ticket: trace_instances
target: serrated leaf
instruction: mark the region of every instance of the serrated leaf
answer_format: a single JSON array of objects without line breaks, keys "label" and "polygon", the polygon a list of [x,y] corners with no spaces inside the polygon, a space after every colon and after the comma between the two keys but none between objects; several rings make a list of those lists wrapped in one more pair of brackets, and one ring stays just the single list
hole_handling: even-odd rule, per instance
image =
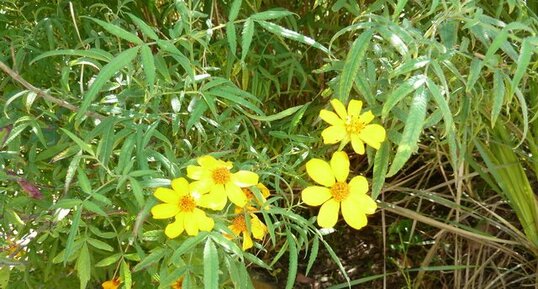
[{"label": "serrated leaf", "polygon": [[292,233],[291,232],[287,232],[287,239],[289,255],[288,273],[286,285],[286,289],[292,289],[294,286],[296,280],[298,265],[298,252],[297,245],[294,238]]},{"label": "serrated leaf", "polygon": [[81,249],[80,254],[77,260],[76,266],[77,270],[77,275],[80,281],[80,289],[85,289],[89,280],[90,280],[90,275],[92,271],[91,264],[91,262],[89,250],[86,244],[84,244]]},{"label": "serrated leaf", "polygon": [[420,87],[415,93],[407,117],[403,133],[395,156],[388,172],[387,177],[390,177],[397,173],[405,164],[412,154],[417,148],[417,144],[423,128],[426,112],[428,95],[424,87]]},{"label": "serrated leaf", "polygon": [[[501,111],[504,102],[505,92],[505,88],[502,71],[496,69],[493,76],[493,101],[491,113],[491,127],[493,128]],[[518,67],[519,69],[519,64]]]},{"label": "serrated leaf", "polygon": [[330,53],[328,49],[313,39],[307,36],[305,36],[292,30],[283,27],[273,23],[264,21],[260,21],[256,20],[258,24],[268,31],[276,35],[293,40],[309,45],[318,49],[328,54]]},{"label": "serrated leaf", "polygon": [[189,107],[194,107],[190,111],[190,115],[186,125],[186,130],[189,131],[193,127],[195,123],[199,122],[199,121],[201,117],[208,108],[208,106],[206,102],[202,99],[194,99],[193,97],[194,105],[189,105]]},{"label": "serrated leaf", "polygon": [[134,15],[130,13],[126,13],[132,20],[135,24],[140,30],[143,34],[152,39],[155,40],[160,39],[154,31],[152,27],[151,27],[142,20]]},{"label": "serrated leaf", "polygon": [[178,260],[182,255],[191,250],[201,242],[207,235],[207,233],[204,233],[200,232],[197,236],[191,237],[183,241],[179,247],[175,250],[172,256],[172,260]]},{"label": "serrated leaf", "polygon": [[203,255],[204,279],[203,277],[204,283],[204,289],[218,289],[219,287],[218,277],[219,271],[219,259],[217,250],[212,240],[207,238],[204,248]]},{"label": "serrated leaf", "polygon": [[410,78],[399,86],[397,89],[393,90],[391,94],[389,94],[386,100],[382,109],[382,118],[385,119],[394,106],[398,104],[403,98],[420,87],[426,82],[427,78],[423,75],[418,75]]},{"label": "serrated leaf", "polygon": [[112,255],[105,258],[101,260],[93,266],[98,267],[104,267],[108,266],[117,262],[122,255],[121,253],[117,253],[117,254]]},{"label": "serrated leaf", "polygon": [[100,123],[99,125],[103,125],[103,132],[100,143],[98,147],[98,156],[101,160],[103,166],[108,167],[108,164],[111,157],[115,140],[114,127],[117,119],[113,117],[109,117]]},{"label": "serrated leaf", "polygon": [[388,168],[389,161],[390,157],[390,146],[389,141],[385,140],[377,151],[374,160],[373,172],[372,185],[372,191],[371,195],[372,199],[376,200],[380,193],[383,186]]},{"label": "serrated leaf", "polygon": [[129,267],[129,264],[124,260],[122,260],[121,265],[121,274],[120,274],[123,285],[123,287],[121,288],[127,289],[131,289],[132,285],[132,280],[131,271]]},{"label": "serrated leaf", "polygon": [[87,241],[90,245],[98,249],[111,252],[114,251],[114,248],[108,244],[104,242],[97,239],[92,238],[88,238]]},{"label": "serrated leaf", "polygon": [[527,72],[527,67],[529,66],[531,58],[534,52],[534,47],[531,42],[528,38],[527,38],[522,41],[521,48],[517,62],[517,67],[515,71],[511,82],[509,95],[512,96],[515,90],[519,85],[520,81]]},{"label": "serrated leaf", "polygon": [[110,33],[118,37],[138,45],[145,43],[135,35],[129,32],[118,26],[98,19],[90,17],[84,17],[93,21],[98,24]]},{"label": "serrated leaf", "polygon": [[170,54],[186,72],[193,81],[194,79],[194,71],[191,65],[191,63],[189,59],[173,44],[167,41],[161,40],[157,40],[157,43],[159,47],[170,53]]},{"label": "serrated leaf", "polygon": [[254,33],[254,22],[251,18],[247,18],[244,24],[243,25],[242,35],[241,48],[241,61],[243,62],[246,57],[247,53],[248,54],[253,37]]},{"label": "serrated leaf", "polygon": [[64,129],[65,128],[61,128],[59,129],[63,132],[76,143],[79,147],[81,149],[85,151],[91,155],[94,156],[95,154],[91,146],[85,142],[77,136],[68,130]]},{"label": "serrated leaf", "polygon": [[252,15],[249,17],[255,20],[268,20],[277,19],[288,16],[293,15],[293,13],[289,11],[285,10],[270,10],[261,12]]},{"label": "serrated leaf", "polygon": [[354,41],[348,54],[347,54],[343,69],[341,73],[338,85],[338,89],[337,98],[345,104],[349,98],[349,94],[352,88],[354,80],[359,70],[362,61],[366,53],[368,47],[370,43],[370,40],[373,35],[372,29],[364,32]]},{"label": "serrated leaf", "polygon": [[[108,216],[98,205],[93,202],[89,200],[85,200],[83,203],[83,207],[88,210],[99,215],[104,217],[108,217]],[[97,194],[96,194],[94,195],[99,195]]]},{"label": "serrated leaf", "polygon": [[166,250],[162,248],[156,248],[151,254],[147,256],[139,263],[133,268],[133,272],[137,272],[151,265],[156,263],[161,259],[163,258],[166,253]]},{"label": "serrated leaf", "polygon": [[391,78],[394,78],[399,75],[408,73],[415,70],[423,67],[429,64],[431,60],[431,59],[428,58],[424,56],[409,60],[403,63],[392,71],[390,75]]},{"label": "serrated leaf", "polygon": [[235,56],[237,49],[237,45],[236,32],[234,23],[230,22],[229,21],[226,25],[226,33],[228,44],[233,55],[234,54]]},{"label": "serrated leaf", "polygon": [[63,257],[63,261],[64,265],[66,264],[70,256],[72,255],[73,251],[74,240],[77,234],[82,212],[82,207],[79,207],[76,211],[75,216],[73,217],[67,240],[66,242],[64,255]]},{"label": "serrated leaf", "polygon": [[233,22],[237,17],[240,9],[241,8],[242,0],[234,0],[230,8],[230,10],[228,20],[229,22]]},{"label": "serrated leaf", "polygon": [[138,205],[138,208],[142,208],[145,202],[144,196],[143,189],[139,182],[135,179],[133,178],[129,178],[129,179],[133,193]]},{"label": "serrated leaf", "polygon": [[95,79],[89,89],[84,96],[82,103],[77,114],[77,118],[80,119],[87,111],[97,95],[105,84],[111,77],[117,73],[134,59],[138,53],[139,47],[135,47],[126,50],[121,53],[111,60],[108,64],[104,66]]},{"label": "serrated leaf", "polygon": [[78,184],[82,191],[87,194],[91,194],[92,192],[91,185],[89,180],[84,170],[80,167],[79,168],[78,166],[77,171]]},{"label": "serrated leaf", "polygon": [[150,48],[146,45],[145,45],[141,47],[141,59],[145,76],[147,81],[147,85],[150,91],[154,90],[155,79],[156,69],[154,61],[154,58]]},{"label": "serrated leaf", "polygon": [[474,86],[478,79],[479,79],[481,70],[484,64],[481,60],[477,58],[473,58],[473,60],[471,61],[469,73],[467,80],[466,87],[466,92],[469,93]]},{"label": "serrated leaf", "polygon": [[250,114],[245,112],[245,113],[248,117],[256,120],[261,121],[269,122],[281,119],[289,116],[293,114],[308,104],[304,104],[302,105],[301,105],[289,108],[275,114],[267,116],[259,116]]},{"label": "serrated leaf", "polygon": [[305,274],[306,275],[308,275],[314,263],[317,259],[318,254],[319,250],[319,239],[318,237],[314,237],[312,244],[306,269]]},{"label": "serrated leaf", "polygon": [[108,52],[104,50],[92,48],[87,50],[75,50],[71,49],[59,50],[48,51],[41,54],[30,61],[30,65],[37,61],[47,57],[58,56],[76,56],[94,59],[96,60],[108,62],[113,58],[113,55]]}]

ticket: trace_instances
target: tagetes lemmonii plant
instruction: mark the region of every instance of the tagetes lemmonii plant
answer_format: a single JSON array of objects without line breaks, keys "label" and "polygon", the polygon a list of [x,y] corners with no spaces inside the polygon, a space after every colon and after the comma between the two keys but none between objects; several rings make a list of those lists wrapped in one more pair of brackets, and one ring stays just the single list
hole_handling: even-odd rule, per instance
[{"label": "tagetes lemmonii plant", "polygon": [[362,101],[356,100],[350,100],[347,110],[343,104],[337,99],[332,99],[331,104],[336,113],[326,110],[320,110],[320,118],[331,125],[322,131],[322,136],[325,144],[333,144],[341,142],[342,147],[351,142],[353,150],[357,153],[361,155],[365,153],[365,143],[374,148],[379,149],[381,143],[385,140],[386,134],[385,130],[381,125],[369,123],[375,118],[371,111],[367,111],[361,114],[362,106]]},{"label": "tagetes lemmonii plant", "polygon": [[222,210],[225,206],[228,199],[238,207],[244,207],[248,200],[241,188],[252,186],[257,184],[259,178],[257,174],[253,172],[242,170],[232,173],[233,163],[216,159],[209,155],[198,157],[197,162],[200,166],[190,165],[187,168],[187,177],[197,181],[192,182],[193,190],[197,191],[203,194],[208,193],[207,195],[202,195],[201,202],[204,206],[214,210]]},{"label": "tagetes lemmonii plant", "polygon": [[341,151],[333,153],[330,163],[320,159],[315,158],[307,162],[306,169],[309,176],[317,183],[322,186],[309,186],[302,191],[302,199],[307,205],[314,206],[321,206],[318,216],[317,221],[320,227],[325,228],[332,228],[337,222],[340,209],[347,224],[356,229],[364,227],[367,223],[366,215],[374,213],[377,207],[376,203],[371,197],[366,194],[368,190],[368,184],[366,179],[362,176],[354,176],[348,184],[347,181],[350,163],[347,154]]},{"label": "tagetes lemmonii plant", "polygon": [[200,202],[203,195],[197,192],[193,192],[189,183],[185,178],[172,179],[172,189],[158,187],[154,193],[154,196],[165,203],[156,205],[151,210],[154,219],[163,219],[175,217],[175,221],[167,225],[165,229],[165,234],[170,238],[174,238],[178,236],[184,231],[189,235],[193,236],[197,235],[199,231],[211,231],[214,226],[214,220],[206,215],[206,213],[197,207],[203,207]]},{"label": "tagetes lemmonii plant", "polygon": [[182,289],[183,287],[183,282],[184,278],[183,276],[178,279],[171,285],[171,289]]},{"label": "tagetes lemmonii plant", "polygon": [[[235,208],[236,217],[232,220],[232,224],[228,227],[236,237],[242,236],[243,239],[242,248],[245,251],[253,246],[253,241],[251,236],[261,241],[267,232],[267,228],[265,224],[259,220],[257,216],[251,212],[249,210],[245,211],[241,208]],[[223,235],[230,239],[234,237],[227,234]],[[250,230],[248,227],[246,217],[250,224]]]},{"label": "tagetes lemmonii plant", "polygon": [[[242,190],[245,194],[247,198],[248,203],[254,205],[256,205],[254,206],[248,206],[247,204],[247,209],[252,211],[256,211],[257,210],[256,206],[262,207],[263,205],[267,200],[267,198],[270,194],[270,192],[268,188],[262,183],[258,183],[256,186],[259,190],[261,192],[261,196],[259,196],[255,195],[251,188],[242,188]],[[266,206],[265,205],[264,209],[268,209],[270,207]]]},{"label": "tagetes lemmonii plant", "polygon": [[111,280],[108,280],[102,283],[102,289],[116,289],[120,286],[121,282],[119,278],[115,278]]}]

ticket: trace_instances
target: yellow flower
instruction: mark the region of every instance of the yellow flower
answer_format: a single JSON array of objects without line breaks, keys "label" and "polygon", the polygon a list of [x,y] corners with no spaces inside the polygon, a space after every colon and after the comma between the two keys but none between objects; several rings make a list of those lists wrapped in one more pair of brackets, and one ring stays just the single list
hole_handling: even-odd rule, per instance
[{"label": "yellow flower", "polygon": [[[242,190],[245,194],[249,203],[253,203],[258,206],[261,207],[267,201],[267,197],[271,194],[270,193],[269,189],[264,185],[265,184],[259,183],[255,186],[260,190],[261,194],[261,198],[258,198],[256,194],[249,188],[242,188]],[[248,209],[252,211],[256,211],[257,210],[254,206],[249,206]],[[263,208],[268,210],[268,207]]]},{"label": "yellow flower", "polygon": [[106,281],[102,283],[102,289],[117,289],[119,286],[121,282],[119,278],[114,278],[114,279]]},{"label": "yellow flower", "polygon": [[307,204],[311,206],[321,206],[318,216],[317,221],[320,227],[325,228],[332,228],[336,223],[338,219],[338,215],[341,207],[342,214],[347,224],[356,229],[364,227],[367,223],[366,214],[373,214],[377,207],[376,202],[367,195],[368,187],[367,180],[362,176],[354,176],[349,183],[346,182],[348,177],[350,164],[347,154],[342,151],[334,153],[329,163],[320,159],[313,159],[307,162],[306,167],[308,175],[317,183],[323,186],[309,186],[302,191],[302,200]]},{"label": "yellow flower", "polygon": [[164,188],[157,188],[153,195],[157,198],[165,203],[156,205],[151,210],[154,219],[163,219],[175,217],[175,221],[167,226],[164,233],[170,238],[174,238],[178,236],[185,230],[187,234],[193,236],[198,234],[198,231],[209,231],[213,229],[214,225],[214,220],[208,217],[204,211],[198,208],[200,205],[201,197],[198,193],[193,193],[188,182],[185,178],[177,178],[172,181],[172,189]]},{"label": "yellow flower", "polygon": [[385,130],[381,125],[375,124],[368,124],[373,120],[374,116],[370,110],[360,115],[362,107],[362,101],[352,100],[349,102],[347,111],[343,104],[337,99],[332,99],[331,103],[336,113],[325,110],[320,110],[320,118],[332,125],[322,131],[322,135],[325,144],[334,144],[340,141],[343,147],[351,141],[352,147],[355,152],[362,155],[365,151],[364,142],[375,149],[379,149],[381,143],[385,140],[386,134]]},{"label": "yellow flower", "polygon": [[[253,241],[250,235],[252,235],[255,239],[262,240],[267,232],[267,228],[265,224],[263,224],[255,214],[249,212],[245,212],[242,208],[236,208],[234,212],[238,215],[232,220],[232,224],[228,227],[237,238],[242,234],[243,239],[242,248],[243,250],[247,250],[253,246]],[[247,224],[246,216],[250,224],[250,232]],[[225,237],[230,238],[234,237],[225,233]]]},{"label": "yellow flower", "polygon": [[241,207],[245,206],[248,200],[245,193],[240,189],[254,185],[258,183],[258,175],[252,172],[243,170],[233,173],[230,171],[233,167],[232,162],[226,162],[216,159],[210,155],[206,155],[197,159],[197,163],[201,166],[188,165],[187,170],[187,176],[196,181],[192,183],[193,191],[197,191],[201,193],[210,193],[201,197],[201,203],[206,207],[216,210],[222,210],[226,204],[228,199],[237,206]]},{"label": "yellow flower", "polygon": [[183,286],[183,281],[184,277],[182,276],[171,285],[171,289],[181,289],[183,288],[182,284]]}]

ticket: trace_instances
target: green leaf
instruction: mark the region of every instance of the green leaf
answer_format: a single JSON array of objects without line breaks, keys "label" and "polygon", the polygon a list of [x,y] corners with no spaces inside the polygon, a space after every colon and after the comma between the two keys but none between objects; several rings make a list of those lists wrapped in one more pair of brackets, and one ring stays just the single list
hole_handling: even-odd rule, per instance
[{"label": "green leaf", "polygon": [[178,260],[182,255],[191,250],[207,237],[207,233],[204,233],[200,232],[199,234],[193,237],[190,237],[183,241],[179,247],[175,250],[172,256],[172,260]]},{"label": "green leaf", "polygon": [[321,50],[325,53],[330,54],[329,50],[325,47],[311,38],[298,33],[273,23],[264,21],[257,21],[258,24],[268,31],[276,35],[293,40],[306,44]]},{"label": "green leaf", "polygon": [[194,71],[191,65],[191,63],[189,59],[173,44],[168,41],[158,40],[157,41],[158,46],[171,54],[171,55],[185,71],[190,77],[192,79],[194,79]]},{"label": "green leaf", "polygon": [[478,79],[479,79],[481,70],[483,66],[483,61],[482,61],[477,58],[473,58],[471,62],[470,69],[466,85],[466,93],[470,93],[472,88],[473,88]]},{"label": "green leaf", "polygon": [[155,40],[160,39],[154,31],[152,27],[151,27],[142,20],[134,15],[130,13],[126,13],[132,20],[135,24],[140,30],[143,34],[152,39]]},{"label": "green leaf", "polygon": [[520,81],[527,72],[527,69],[530,63],[531,58],[534,52],[534,47],[528,37],[522,41],[521,48],[517,62],[517,67],[512,79],[509,92],[509,95],[512,96],[515,90],[519,85]]},{"label": "green leaf", "polygon": [[230,22],[229,22],[227,23],[226,24],[226,33],[228,44],[232,53],[235,55],[237,50],[237,45],[236,32],[234,23]]},{"label": "green leaf", "polygon": [[200,99],[193,99],[193,100],[195,104],[193,105],[194,107],[190,112],[190,116],[187,122],[186,129],[188,131],[199,121],[201,117],[208,108],[207,104],[204,100]]},{"label": "green leaf", "polygon": [[[493,80],[493,101],[491,113],[491,124],[492,128],[494,127],[498,117],[500,113],[504,102],[505,92],[505,87],[503,77],[503,73],[498,69],[494,71]],[[519,70],[520,65],[518,65]]]},{"label": "green leaf", "polygon": [[85,173],[85,171],[80,167],[78,167],[77,170],[78,183],[83,192],[87,194],[91,194],[92,192],[91,185],[89,180]]},{"label": "green leaf", "polygon": [[390,73],[390,78],[394,78],[399,75],[408,73],[415,70],[423,67],[429,64],[431,60],[432,59],[430,59],[424,56],[423,56],[404,62],[396,68]]},{"label": "green leaf", "polygon": [[127,289],[131,289],[132,285],[132,280],[131,271],[129,267],[129,264],[124,260],[122,260],[121,265],[121,269],[120,267],[121,272],[120,274],[123,285],[123,287],[121,288]]},{"label": "green leaf", "polygon": [[109,62],[113,57],[113,55],[106,51],[100,49],[92,48],[87,50],[75,50],[71,49],[59,50],[48,51],[41,54],[30,61],[30,65],[37,61],[47,57],[58,56],[77,56],[94,59],[101,61]]},{"label": "green leaf", "polygon": [[77,118],[81,119],[87,111],[89,107],[96,97],[100,90],[111,77],[117,73],[134,59],[138,53],[139,47],[135,47],[126,50],[121,53],[104,66],[95,79],[90,88],[83,97],[83,101],[77,114]]},{"label": "green leaf", "polygon": [[145,202],[144,196],[143,189],[139,182],[134,178],[130,177],[129,179],[132,189],[133,194],[137,202],[138,206],[138,208],[142,208]]},{"label": "green leaf", "polygon": [[203,253],[204,281],[204,289],[218,289],[219,287],[218,277],[219,271],[219,259],[217,250],[212,240],[208,238],[205,244]]},{"label": "green leaf", "polygon": [[100,249],[106,251],[113,252],[114,250],[114,248],[108,244],[104,242],[97,239],[92,238],[88,238],[87,241],[90,245],[98,249]]},{"label": "green leaf", "polygon": [[66,243],[65,248],[63,259],[64,266],[66,264],[73,252],[74,242],[74,240],[77,234],[82,212],[82,207],[79,207],[76,212],[74,217],[73,217],[71,225]]},{"label": "green leaf", "polygon": [[370,43],[370,40],[373,34],[372,30],[369,30],[362,33],[353,43],[349,53],[347,55],[342,72],[341,73],[339,82],[338,87],[338,91],[337,95],[338,99],[344,103],[346,103],[349,98],[349,94],[352,88],[354,80],[359,70],[362,61],[366,53],[368,47]]},{"label": "green leaf", "polygon": [[88,18],[95,22],[105,29],[105,30],[114,35],[118,37],[138,45],[145,43],[135,35],[129,32],[118,26],[98,19],[90,17],[83,16],[83,17]]},{"label": "green leaf", "polygon": [[312,247],[310,251],[309,257],[305,273],[307,276],[314,263],[317,259],[318,254],[319,250],[319,239],[316,235],[313,240],[312,243]]},{"label": "green leaf", "polygon": [[387,173],[390,156],[390,145],[387,139],[381,145],[379,149],[376,153],[374,160],[373,172],[372,185],[372,191],[371,196],[375,201],[378,197],[384,184],[386,175]]},{"label": "green leaf", "polygon": [[164,248],[156,248],[151,254],[147,256],[139,263],[133,268],[133,272],[137,272],[151,265],[156,263],[161,259],[164,257],[167,252]]},{"label": "green leaf", "polygon": [[153,91],[154,89],[156,70],[154,59],[151,49],[146,45],[145,45],[141,47],[141,59],[145,76],[146,77],[147,85],[150,91]]},{"label": "green leaf", "polygon": [[91,262],[89,250],[86,244],[84,244],[81,249],[76,265],[77,270],[77,274],[80,281],[80,287],[81,289],[85,289],[90,278],[92,270],[91,266]]},{"label": "green leaf", "polygon": [[382,118],[385,119],[388,115],[388,114],[396,104],[397,104],[406,96],[420,87],[426,82],[427,78],[423,75],[418,75],[410,78],[405,82],[400,85],[397,89],[393,90],[391,94],[389,94],[386,100],[382,109]]},{"label": "green leaf", "polygon": [[[99,206],[93,202],[89,200],[85,200],[83,203],[83,207],[88,210],[99,215],[104,217],[108,217],[108,216],[104,210]],[[98,195],[100,194],[96,194],[94,195]]]},{"label": "green leaf", "polygon": [[231,6],[228,19],[229,22],[233,22],[237,17],[242,4],[242,0],[234,0]]},{"label": "green leaf", "polygon": [[9,266],[4,266],[0,267],[0,289],[7,289],[9,284],[11,269],[11,267]]},{"label": "green leaf", "polygon": [[122,253],[116,253],[116,254],[109,256],[103,259],[97,263],[96,262],[95,267],[105,267],[117,262],[122,255]]},{"label": "green leaf", "polygon": [[293,114],[299,110],[307,104],[302,104],[304,105],[295,106],[282,111],[272,115],[266,116],[259,116],[250,114],[245,112],[245,113],[248,117],[256,120],[261,121],[269,122],[281,119],[289,116]]},{"label": "green leaf", "polygon": [[116,123],[117,119],[113,117],[108,117],[98,125],[103,127],[103,133],[98,148],[98,156],[101,160],[103,166],[107,167],[110,159],[113,153],[113,148],[115,140],[114,127]]},{"label": "green leaf", "polygon": [[61,128],[59,129],[63,132],[77,144],[80,148],[88,153],[93,156],[95,155],[95,154],[91,146],[85,142],[77,136],[68,130],[64,129],[65,128]]},{"label": "green leaf", "polygon": [[251,15],[250,18],[251,18],[258,21],[276,19],[288,16],[293,15],[293,13],[289,11],[285,10],[268,10]]},{"label": "green leaf", "polygon": [[397,173],[405,164],[412,154],[417,148],[417,144],[423,128],[426,112],[428,96],[424,87],[420,87],[415,93],[407,117],[404,130],[395,156],[389,170],[387,177],[390,177]]},{"label": "green leaf", "polygon": [[255,25],[252,19],[248,18],[243,25],[242,35],[241,50],[241,61],[243,62],[246,57],[247,53],[248,54],[253,37],[254,33],[254,25]]},{"label": "green leaf", "polygon": [[287,275],[286,289],[292,289],[294,286],[296,280],[298,265],[298,252],[297,245],[294,238],[292,233],[288,231],[286,235],[287,235],[287,239],[289,254],[288,277]]}]

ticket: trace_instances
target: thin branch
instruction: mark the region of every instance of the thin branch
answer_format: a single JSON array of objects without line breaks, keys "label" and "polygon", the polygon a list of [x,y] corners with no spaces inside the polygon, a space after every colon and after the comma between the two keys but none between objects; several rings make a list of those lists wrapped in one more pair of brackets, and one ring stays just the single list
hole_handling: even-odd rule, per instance
[{"label": "thin branch", "polygon": [[[47,101],[53,103],[70,110],[74,112],[78,112],[80,108],[70,103],[65,101],[54,97],[42,90],[34,86],[27,81],[23,78],[16,72],[10,68],[1,61],[0,62],[0,69],[1,69],[14,80],[19,83],[27,89],[35,93]],[[95,118],[100,120],[106,118],[102,115],[94,112],[86,112],[85,115],[89,117]]]}]

